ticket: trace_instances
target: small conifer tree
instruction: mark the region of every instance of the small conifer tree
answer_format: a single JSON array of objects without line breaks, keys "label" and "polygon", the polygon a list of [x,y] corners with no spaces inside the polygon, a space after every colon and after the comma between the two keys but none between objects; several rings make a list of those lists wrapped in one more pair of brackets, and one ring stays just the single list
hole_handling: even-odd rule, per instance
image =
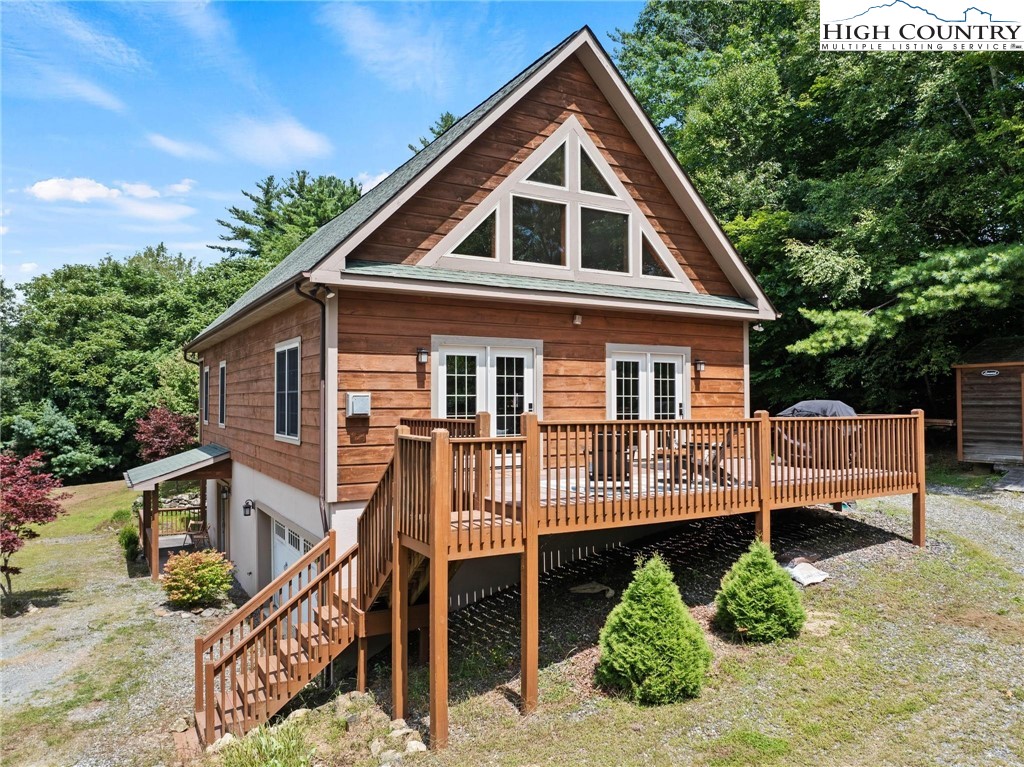
[{"label": "small conifer tree", "polygon": [[624,592],[621,602],[610,613],[599,639],[601,655],[597,671],[597,681],[604,686],[624,692],[637,703],[648,705],[670,703],[699,694],[711,662],[712,655],[700,627],[687,610],[670,570],[660,556],[655,555],[644,563],[639,562],[632,582]]},{"label": "small conifer tree", "polygon": [[756,539],[745,554],[741,556],[723,578],[716,600],[715,624],[726,632],[757,642],[769,642],[798,635],[806,620],[806,614],[802,606],[800,593],[785,570],[777,563],[768,546]]}]

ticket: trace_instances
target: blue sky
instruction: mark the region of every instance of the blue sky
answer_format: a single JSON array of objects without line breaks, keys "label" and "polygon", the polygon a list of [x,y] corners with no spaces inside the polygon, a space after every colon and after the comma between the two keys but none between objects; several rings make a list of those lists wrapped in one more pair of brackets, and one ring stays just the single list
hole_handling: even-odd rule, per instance
[{"label": "blue sky", "polygon": [[119,257],[163,240],[171,249],[209,262],[219,256],[204,245],[216,241],[227,206],[244,202],[240,192],[268,174],[283,176],[298,168],[357,179],[368,186],[410,157],[408,147],[445,109],[462,115],[566,35],[587,23],[610,50],[609,32],[633,26],[642,2],[454,2],[442,3],[186,2],[2,3],[2,250],[4,277],[17,283],[66,263],[94,262],[109,252]]}]

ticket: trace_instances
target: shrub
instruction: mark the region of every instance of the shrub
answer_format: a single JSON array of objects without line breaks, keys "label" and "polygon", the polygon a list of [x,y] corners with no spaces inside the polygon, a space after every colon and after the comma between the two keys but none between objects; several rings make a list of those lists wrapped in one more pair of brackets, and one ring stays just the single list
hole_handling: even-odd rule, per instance
[{"label": "shrub", "polygon": [[788,574],[775,560],[769,547],[759,540],[754,540],[747,553],[742,555],[723,578],[716,600],[715,624],[725,631],[757,642],[768,642],[798,635],[806,619],[799,592]]},{"label": "shrub", "polygon": [[660,556],[655,555],[645,563],[639,562],[633,580],[624,593],[621,602],[611,611],[599,638],[601,655],[597,670],[597,681],[607,687],[625,692],[630,698],[641,704],[663,704],[698,695],[711,662],[712,655],[700,628],[684,604],[671,572]]},{"label": "shrub", "polygon": [[118,538],[119,543],[123,549],[127,561],[132,562],[137,558],[140,551],[139,546],[139,536],[137,530],[131,526],[125,526],[119,531]]},{"label": "shrub", "polygon": [[172,605],[180,607],[193,607],[215,604],[224,598],[232,584],[232,564],[224,558],[222,553],[213,549],[175,554],[170,556],[166,564],[163,585],[169,601]]},{"label": "shrub", "polygon": [[223,751],[221,763],[223,767],[251,767],[258,765],[273,767],[307,767],[311,761],[313,750],[307,748],[300,728],[295,723],[288,723],[271,730],[264,726],[258,728],[239,741],[230,745]]}]

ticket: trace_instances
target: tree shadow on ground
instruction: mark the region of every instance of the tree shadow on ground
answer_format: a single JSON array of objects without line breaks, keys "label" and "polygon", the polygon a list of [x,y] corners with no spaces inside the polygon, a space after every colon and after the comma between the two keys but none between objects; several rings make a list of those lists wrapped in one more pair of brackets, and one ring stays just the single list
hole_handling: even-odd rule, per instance
[{"label": "tree shadow on ground", "polygon": [[70,589],[62,587],[57,588],[17,591],[9,598],[4,598],[0,607],[0,613],[6,617],[15,617],[24,613],[28,610],[30,605],[40,609],[56,607],[67,601]]},{"label": "tree shadow on ground", "polygon": [[[539,661],[542,668],[560,662],[596,644],[605,619],[630,581],[636,560],[659,552],[672,569],[685,602],[691,607],[711,604],[723,575],[747,549],[754,537],[753,515],[737,515],[684,522],[618,548],[561,566],[541,576]],[[449,626],[449,698],[453,704],[495,689],[510,701],[517,698],[520,644],[520,599],[518,585],[481,600],[451,614]],[[885,530],[830,511],[810,508],[777,511],[773,514],[772,547],[775,552],[824,559],[905,538]],[[421,722],[428,715],[427,666],[416,663],[415,642],[410,657],[410,702],[413,722]],[[386,707],[390,706],[390,654],[385,652],[377,656],[369,682],[377,700]],[[615,598],[606,599],[599,595],[571,593],[570,587],[594,580],[615,589]]]}]

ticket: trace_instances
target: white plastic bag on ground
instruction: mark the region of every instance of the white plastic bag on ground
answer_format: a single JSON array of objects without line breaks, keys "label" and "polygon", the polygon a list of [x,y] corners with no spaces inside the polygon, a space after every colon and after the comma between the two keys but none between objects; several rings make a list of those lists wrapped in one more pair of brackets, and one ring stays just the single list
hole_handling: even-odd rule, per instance
[{"label": "white plastic bag on ground", "polygon": [[827,573],[817,568],[813,565],[805,561],[785,568],[793,580],[803,586],[819,583],[830,577]]}]

